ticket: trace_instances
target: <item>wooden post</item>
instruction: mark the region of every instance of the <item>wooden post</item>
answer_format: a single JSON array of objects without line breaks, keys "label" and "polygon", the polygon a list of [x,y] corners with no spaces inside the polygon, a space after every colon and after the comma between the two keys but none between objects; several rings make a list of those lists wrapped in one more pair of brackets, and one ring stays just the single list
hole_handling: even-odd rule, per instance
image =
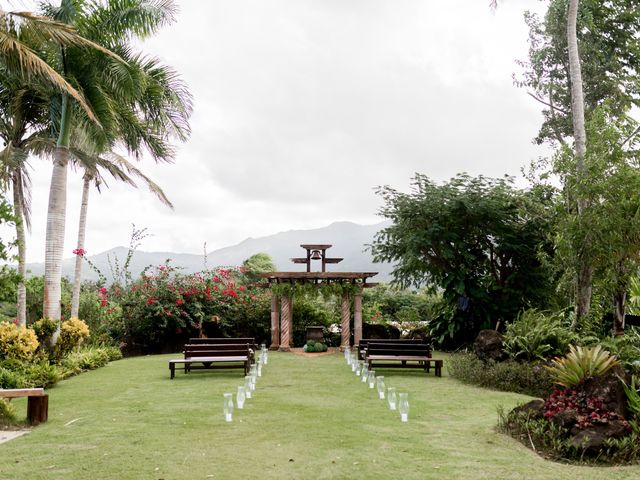
[{"label": "wooden post", "polygon": [[270,350],[277,350],[280,345],[280,299],[276,294],[272,292],[271,305],[271,341]]},{"label": "wooden post", "polygon": [[28,421],[33,425],[35,425],[48,421],[48,395],[44,394],[46,395],[40,396],[32,396],[28,397],[27,414]]},{"label": "wooden post", "polygon": [[291,296],[286,295],[281,298],[281,313],[280,317],[281,321],[280,342],[279,351],[290,351],[291,323]]},{"label": "wooden post", "polygon": [[341,350],[344,351],[345,349],[350,347],[350,343],[351,331],[350,326],[351,314],[350,310],[351,310],[349,294],[346,292],[342,294],[341,315]]},{"label": "wooden post", "polygon": [[293,301],[294,301],[293,296],[289,296],[289,313],[288,324],[290,329],[289,332],[289,340],[288,345],[292,347],[294,346],[293,335],[294,334],[293,329],[293,310],[294,306]]},{"label": "wooden post", "polygon": [[359,293],[354,295],[354,345],[358,345],[362,337],[362,295]]}]

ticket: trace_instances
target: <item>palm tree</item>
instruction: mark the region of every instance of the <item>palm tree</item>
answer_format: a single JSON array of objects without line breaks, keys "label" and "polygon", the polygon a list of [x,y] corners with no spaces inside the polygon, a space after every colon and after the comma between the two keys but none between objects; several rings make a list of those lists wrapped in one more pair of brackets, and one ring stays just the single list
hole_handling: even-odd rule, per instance
[{"label": "palm tree", "polygon": [[[154,33],[162,26],[174,20],[175,8],[171,0],[121,0],[115,5],[110,2],[106,4],[84,0],[62,0],[60,7],[44,4],[44,13],[55,20],[74,26],[81,35],[103,46],[105,50],[125,53],[129,51],[128,42],[134,38],[144,38]],[[127,64],[115,61],[103,51],[90,50],[80,47],[61,48],[57,67],[64,77],[77,83],[98,118],[105,133],[104,142],[100,145],[96,136],[96,143],[99,151],[108,146],[114,132],[126,132],[133,140],[138,139],[142,136],[135,128],[136,122],[119,124],[115,123],[126,119],[117,115],[118,105],[125,105],[134,98],[140,86],[135,83],[136,78]],[[87,125],[89,120],[83,112],[76,108],[73,99],[64,93],[58,102],[59,110],[56,125],[58,133],[50,188],[46,235],[44,316],[56,319],[60,319],[61,273],[65,225],[67,169],[70,158],[70,133],[74,125]]]},{"label": "palm tree", "polygon": [[173,70],[160,63],[157,59],[134,55],[127,51],[119,51],[120,56],[127,61],[136,80],[134,84],[139,86],[133,93],[129,101],[118,104],[114,110],[115,126],[112,130],[97,130],[90,124],[83,125],[88,131],[74,137],[84,137],[84,148],[89,151],[93,148],[103,151],[90,154],[74,152],[74,156],[80,160],[85,170],[79,225],[71,309],[71,316],[77,316],[79,308],[81,277],[89,193],[91,182],[98,187],[105,182],[96,166],[106,170],[116,179],[137,186],[131,177],[141,180],[160,201],[169,207],[174,208],[161,188],[123,156],[111,151],[104,153],[108,148],[120,145],[136,158],[140,158],[146,150],[156,162],[171,162],[175,153],[168,141],[173,137],[185,142],[190,132],[188,121],[191,111],[191,97],[185,85]]},{"label": "palm tree", "polygon": [[27,160],[29,153],[38,153],[42,146],[41,141],[47,137],[50,124],[48,112],[50,92],[58,92],[70,96],[90,120],[96,123],[97,119],[81,94],[40,56],[51,46],[83,46],[105,51],[102,47],[80,36],[68,25],[26,12],[8,12],[0,9],[0,136],[4,141],[4,148],[0,154],[2,165],[0,180],[3,190],[12,189],[18,248],[18,271],[20,278],[17,288],[17,318],[20,325],[26,324],[26,293],[23,280],[26,272],[26,246],[25,227],[30,228],[30,182]]}]

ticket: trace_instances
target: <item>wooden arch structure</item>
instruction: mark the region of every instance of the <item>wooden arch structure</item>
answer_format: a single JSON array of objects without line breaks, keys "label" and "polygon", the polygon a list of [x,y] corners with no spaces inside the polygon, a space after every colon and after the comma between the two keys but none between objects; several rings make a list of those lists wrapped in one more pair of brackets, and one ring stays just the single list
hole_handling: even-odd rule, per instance
[{"label": "wooden arch structure", "polygon": [[[325,251],[333,245],[319,244],[304,244],[300,246],[308,251],[306,257],[292,258],[293,263],[306,264],[306,272],[270,272],[259,275],[268,280],[268,286],[283,284],[296,285],[313,285],[320,287],[325,284],[333,284],[352,285],[359,288],[353,296],[354,328],[354,342],[358,344],[362,336],[362,296],[359,289],[374,287],[377,283],[367,283],[367,279],[377,275],[377,272],[326,272],[326,265],[339,263],[343,258],[328,258]],[[291,294],[278,294],[271,288],[272,297],[271,306],[271,350],[289,351],[293,342],[293,330],[292,326],[293,314],[293,298]],[[345,288],[341,300],[341,350],[350,347],[351,329],[351,297]],[[316,272],[311,272],[311,265],[314,260],[321,261],[322,271]]]}]

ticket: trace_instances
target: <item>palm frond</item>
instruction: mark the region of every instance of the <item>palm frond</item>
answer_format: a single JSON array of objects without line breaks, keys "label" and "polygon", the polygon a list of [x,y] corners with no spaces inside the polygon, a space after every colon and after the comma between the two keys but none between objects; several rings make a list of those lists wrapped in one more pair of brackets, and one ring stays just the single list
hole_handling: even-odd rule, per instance
[{"label": "palm frond", "polygon": [[99,39],[110,45],[117,44],[123,39],[130,39],[135,38],[144,39],[155,33],[161,28],[174,22],[177,12],[177,8],[173,0],[112,0],[105,3],[93,2],[90,14],[82,19],[82,24],[78,26],[82,31],[86,31],[90,38]]},{"label": "palm frond", "polygon": [[127,172],[141,179],[152,193],[164,204],[173,209],[174,207],[160,186],[153,181],[124,157],[115,153],[111,152],[109,156],[112,162],[127,170]]}]

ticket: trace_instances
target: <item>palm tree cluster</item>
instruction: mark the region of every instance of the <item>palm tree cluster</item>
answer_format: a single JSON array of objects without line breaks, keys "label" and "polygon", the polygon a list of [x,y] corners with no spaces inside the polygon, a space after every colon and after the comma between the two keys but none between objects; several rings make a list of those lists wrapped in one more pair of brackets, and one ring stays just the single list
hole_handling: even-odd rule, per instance
[{"label": "palm tree cluster", "polygon": [[[166,205],[172,206],[162,189],[126,158],[137,160],[149,155],[155,162],[171,162],[174,157],[173,140],[185,141],[190,134],[189,119],[192,110],[191,95],[177,72],[157,59],[134,50],[133,43],[152,35],[175,20],[176,9],[173,0],[59,0],[55,5],[48,0],[40,3],[38,14],[0,10],[0,135],[4,143],[0,154],[0,186],[4,192],[11,191],[16,221],[16,233],[19,246],[19,274],[24,278],[26,253],[25,229],[30,227],[30,198],[29,159],[32,155],[53,161],[48,207],[46,235],[44,317],[60,320],[61,272],[65,229],[67,174],[70,165],[83,173],[83,192],[76,252],[83,252],[89,192],[92,186],[99,190],[110,177],[135,187],[140,180]],[[78,254],[71,316],[77,316],[79,299],[82,259]],[[22,283],[18,288],[18,322],[24,325],[26,318],[25,288]]]}]

